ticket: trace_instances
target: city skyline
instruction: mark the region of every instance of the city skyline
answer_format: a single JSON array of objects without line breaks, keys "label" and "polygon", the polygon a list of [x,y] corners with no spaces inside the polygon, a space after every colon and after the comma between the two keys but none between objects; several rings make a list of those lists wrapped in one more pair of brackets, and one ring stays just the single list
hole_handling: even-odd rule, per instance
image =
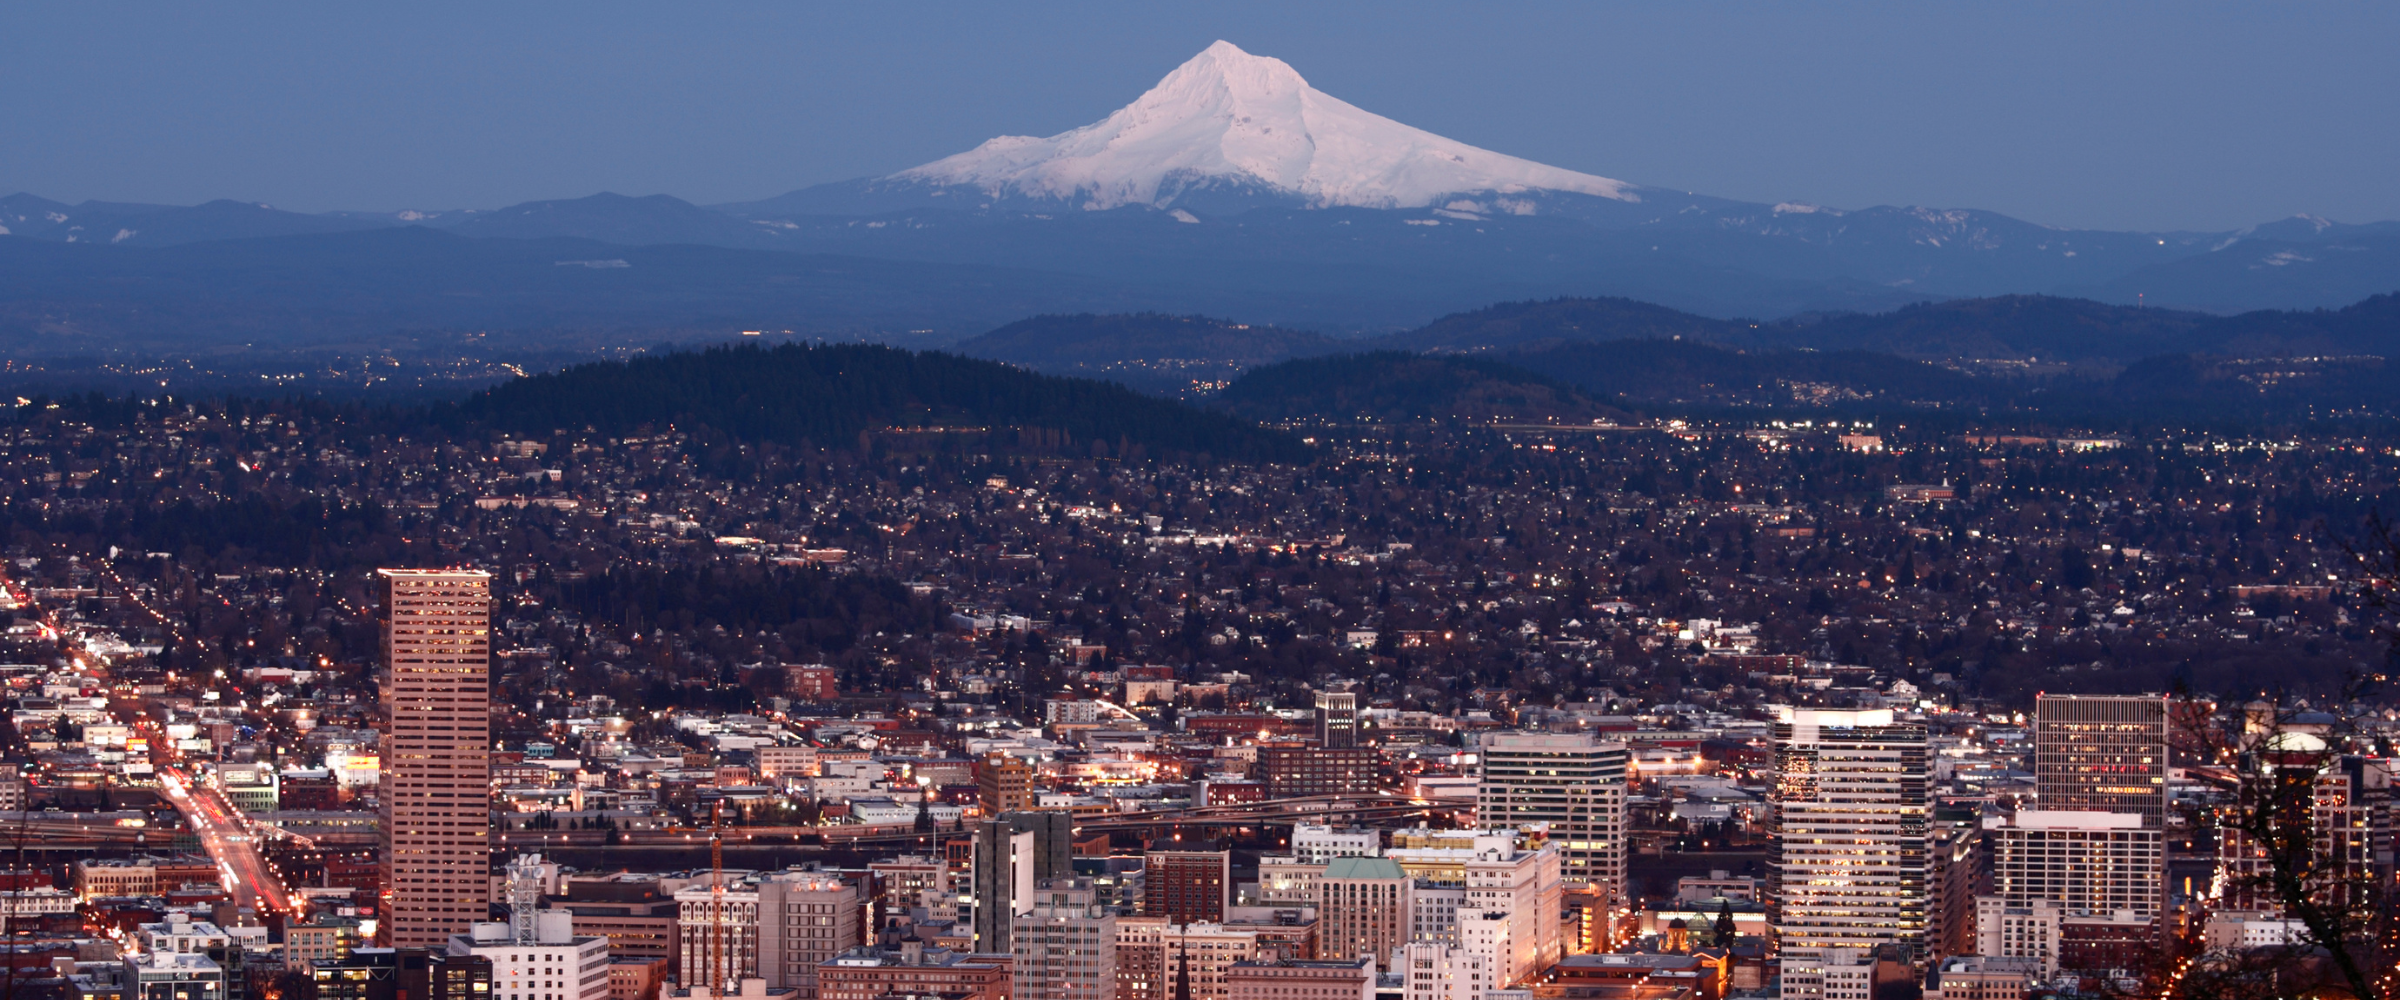
[{"label": "city skyline", "polygon": [[139,7],[33,1],[0,16],[0,87],[15,100],[0,165],[0,1000],[2400,1000],[2400,379],[2399,7],[1528,3],[990,7],[587,4]]}]

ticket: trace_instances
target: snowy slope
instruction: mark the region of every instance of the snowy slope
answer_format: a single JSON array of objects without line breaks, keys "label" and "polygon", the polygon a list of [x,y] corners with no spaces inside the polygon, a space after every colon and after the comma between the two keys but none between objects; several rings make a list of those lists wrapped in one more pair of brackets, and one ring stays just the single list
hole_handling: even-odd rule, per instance
[{"label": "snowy slope", "polygon": [[1098,123],[1046,138],[1004,135],[957,155],[894,174],[887,181],[976,188],[991,193],[1066,200],[1092,210],[1144,204],[1165,209],[1184,190],[1209,185],[1260,186],[1318,207],[1419,208],[1446,194],[1554,190],[1638,202],[1630,184],[1539,164],[1461,143],[1367,112],[1312,88],[1289,65],[1218,40],[1135,101]]}]

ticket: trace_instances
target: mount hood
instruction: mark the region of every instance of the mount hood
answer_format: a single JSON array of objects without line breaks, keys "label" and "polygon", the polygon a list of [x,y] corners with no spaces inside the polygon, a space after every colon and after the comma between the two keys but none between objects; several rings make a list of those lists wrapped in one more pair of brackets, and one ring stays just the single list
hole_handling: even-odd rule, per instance
[{"label": "mount hood", "polygon": [[1557,168],[1465,144],[1368,112],[1311,87],[1290,65],[1219,40],[1170,73],[1141,97],[1099,122],[1046,138],[1001,135],[974,149],[889,176],[887,183],[973,188],[989,195],[1059,200],[1096,211],[1133,205],[1169,208],[1188,190],[1226,188],[1281,195],[1307,207],[1422,208],[1450,194],[1515,194],[1538,188],[1638,202],[1629,185],[1613,179]]}]

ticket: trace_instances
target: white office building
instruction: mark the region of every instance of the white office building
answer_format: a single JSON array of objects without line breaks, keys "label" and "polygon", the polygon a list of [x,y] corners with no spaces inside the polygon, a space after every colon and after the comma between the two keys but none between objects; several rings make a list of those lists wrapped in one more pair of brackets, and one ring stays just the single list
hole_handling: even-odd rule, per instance
[{"label": "white office building", "polygon": [[1290,844],[1291,856],[1303,863],[1323,865],[1338,857],[1375,856],[1381,853],[1381,832],[1375,829],[1339,828],[1324,824],[1299,823],[1294,826]]},{"label": "white office building", "polygon": [[2147,824],[2144,814],[2124,812],[2021,810],[2012,818],[1988,817],[1983,832],[1991,852],[1993,892],[2013,907],[2049,900],[2069,914],[2129,913],[2141,920],[2156,920],[2164,914],[2167,904],[2165,830]]},{"label": "white office building", "polygon": [[492,963],[492,1000],[608,1000],[610,956],[605,936],[573,934],[573,914],[565,910],[541,910],[538,905],[544,872],[539,855],[524,855],[508,867],[511,917],[508,922],[476,922],[468,934],[454,935],[446,946],[448,955],[481,957]]},{"label": "white office building", "polygon": [[1625,901],[1627,772],[1631,755],[1623,743],[1597,741],[1589,734],[1500,732],[1483,737],[1477,799],[1477,822],[1485,828],[1514,829],[1535,824],[1547,824],[1552,842],[1560,851],[1563,878],[1568,885],[1599,890],[1612,905]]},{"label": "white office building", "polygon": [[1776,775],[1771,797],[1774,835],[1770,847],[1770,922],[1784,962],[1780,995],[1788,1000],[1849,1000],[1835,995],[1836,979],[1846,983],[1852,963],[1883,945],[1900,944],[1913,959],[1921,950],[1927,921],[1928,737],[1922,725],[1898,722],[1889,709],[1855,711],[1782,708],[1774,728]]},{"label": "white office building", "polygon": [[1118,933],[1115,918],[1099,905],[1089,880],[1055,878],[1036,887],[1028,910],[1012,916],[1010,935],[1013,960],[1011,983],[1013,1000],[1114,1000],[1117,991],[1116,946]]}]

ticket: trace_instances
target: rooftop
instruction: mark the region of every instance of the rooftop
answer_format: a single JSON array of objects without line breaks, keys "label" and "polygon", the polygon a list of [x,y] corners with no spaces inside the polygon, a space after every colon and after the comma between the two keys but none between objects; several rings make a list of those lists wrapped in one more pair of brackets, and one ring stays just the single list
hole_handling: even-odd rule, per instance
[{"label": "rooftop", "polygon": [[1383,857],[1341,857],[1329,861],[1322,877],[1326,879],[1401,879],[1409,877],[1397,861]]}]

